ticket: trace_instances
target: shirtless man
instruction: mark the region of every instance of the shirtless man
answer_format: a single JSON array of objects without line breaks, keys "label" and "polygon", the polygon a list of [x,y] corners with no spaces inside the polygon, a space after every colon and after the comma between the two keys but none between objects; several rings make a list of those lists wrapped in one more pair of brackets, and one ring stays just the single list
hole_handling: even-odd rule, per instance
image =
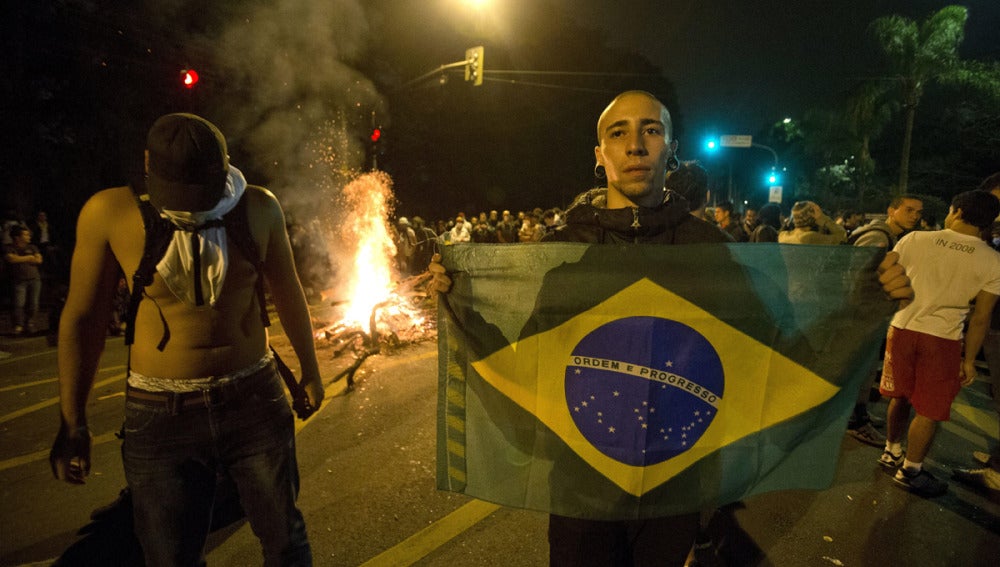
[{"label": "shirtless man", "polygon": [[[133,496],[135,528],[148,565],[192,565],[200,562],[211,518],[212,494],[217,471],[225,471],[234,481],[253,530],[261,541],[266,565],[311,565],[311,554],[302,516],[295,504],[298,488],[293,418],[271,355],[255,289],[256,277],[265,277],[284,329],[299,359],[303,386],[312,405],[318,408],[325,396],[313,343],[310,315],[294,266],[282,211],[274,195],[263,188],[247,185],[241,173],[228,163],[224,138],[214,125],[192,114],[173,114],[159,118],[148,133],[146,154],[147,186],[151,203],[178,224],[222,217],[242,196],[246,201],[250,236],[259,247],[261,274],[220,227],[176,233],[148,288],[137,312],[126,398],[123,456],[126,478]],[[100,191],[85,204],[79,216],[69,295],[60,321],[59,353],[61,425],[50,459],[56,478],[82,485],[90,469],[90,437],[85,409],[103,347],[119,265],[126,275],[135,273],[144,250],[145,230],[135,196],[128,186]],[[199,235],[200,261],[191,262],[193,234]],[[158,343],[170,336],[162,350]]]}]

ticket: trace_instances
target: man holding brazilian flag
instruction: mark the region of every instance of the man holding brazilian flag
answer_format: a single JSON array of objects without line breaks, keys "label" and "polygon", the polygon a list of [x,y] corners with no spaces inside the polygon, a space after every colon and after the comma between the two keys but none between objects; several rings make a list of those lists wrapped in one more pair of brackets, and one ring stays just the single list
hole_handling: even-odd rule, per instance
[{"label": "man holding brazilian flag", "polygon": [[665,173],[676,160],[668,110],[649,93],[630,91],[616,97],[600,117],[595,155],[609,187],[581,195],[567,213],[567,226],[541,245],[458,245],[445,248],[443,260],[431,262],[435,288],[442,292],[439,313],[439,370],[438,487],[509,506],[550,512],[550,564],[681,564],[697,529],[697,512],[770,490],[826,487],[831,482],[844,429],[863,375],[870,370],[895,304],[885,297],[913,293],[893,254],[866,248],[731,244],[716,228],[688,214],[684,200],[662,192]]}]

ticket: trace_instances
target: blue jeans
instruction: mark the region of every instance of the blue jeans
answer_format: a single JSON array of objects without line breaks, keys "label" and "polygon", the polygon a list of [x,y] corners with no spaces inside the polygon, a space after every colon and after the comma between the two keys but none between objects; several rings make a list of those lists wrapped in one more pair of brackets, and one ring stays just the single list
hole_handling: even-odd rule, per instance
[{"label": "blue jeans", "polygon": [[311,566],[312,561],[303,518],[295,503],[298,490],[298,475],[295,453],[293,417],[273,362],[260,371],[237,381],[222,399],[199,405],[176,408],[127,396],[125,415],[125,439],[122,450],[126,478],[133,497],[135,530],[144,552],[147,567],[203,565],[203,548],[209,531],[217,473],[225,473],[233,479],[252,529],[261,542],[265,566]]},{"label": "blue jeans", "polygon": [[13,313],[15,326],[23,326],[32,320],[39,310],[39,305],[41,285],[41,279],[32,279],[28,280],[13,281]]}]

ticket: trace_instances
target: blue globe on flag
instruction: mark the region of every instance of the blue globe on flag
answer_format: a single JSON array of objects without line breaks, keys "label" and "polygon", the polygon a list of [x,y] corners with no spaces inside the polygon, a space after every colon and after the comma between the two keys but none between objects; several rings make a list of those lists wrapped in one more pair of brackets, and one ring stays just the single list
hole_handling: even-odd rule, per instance
[{"label": "blue globe on flag", "polygon": [[721,360],[715,349],[704,336],[683,323],[658,317],[629,317],[607,323],[590,332],[575,347],[566,366],[565,381],[566,403],[576,426],[584,437],[604,454],[620,462],[636,466],[644,466],[663,462],[690,449],[704,433],[715,417],[724,392],[725,380]]}]

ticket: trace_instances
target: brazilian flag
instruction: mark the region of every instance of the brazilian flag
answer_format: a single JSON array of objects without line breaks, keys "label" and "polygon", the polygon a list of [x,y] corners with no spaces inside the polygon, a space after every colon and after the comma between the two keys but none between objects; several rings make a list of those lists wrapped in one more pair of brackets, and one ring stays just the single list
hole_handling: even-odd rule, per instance
[{"label": "brazilian flag", "polygon": [[885,299],[875,269],[885,251],[875,248],[770,244],[608,245],[545,243],[512,245],[458,245],[445,248],[443,262],[455,283],[439,304],[438,487],[500,504],[582,518],[616,520],[665,516],[708,509],[768,491],[787,489],[822,489],[830,486],[848,417],[865,374],[872,371],[895,302]]}]

